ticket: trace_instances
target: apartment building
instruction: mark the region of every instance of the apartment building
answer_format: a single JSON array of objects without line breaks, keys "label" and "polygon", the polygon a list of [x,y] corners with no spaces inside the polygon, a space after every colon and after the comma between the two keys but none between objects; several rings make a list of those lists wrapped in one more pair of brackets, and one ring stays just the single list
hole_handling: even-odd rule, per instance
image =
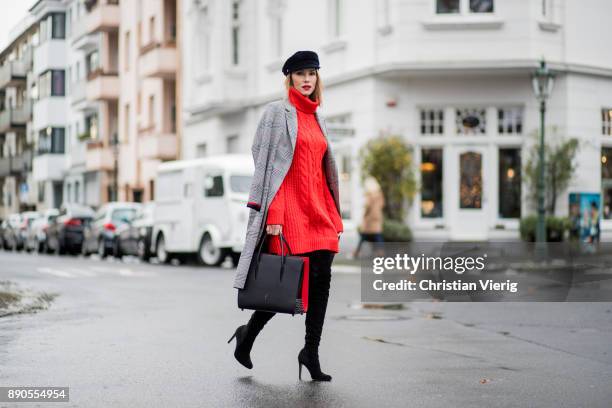
[{"label": "apartment building", "polygon": [[33,188],[36,192],[36,207],[39,209],[59,207],[63,201],[63,178],[66,166],[65,146],[67,119],[67,103],[66,72],[68,47],[66,39],[66,19],[65,4],[58,0],[42,0],[35,3],[29,11],[34,20],[36,36],[33,61],[33,78],[31,95],[33,107],[32,138],[34,142],[33,175]]},{"label": "apartment building", "polygon": [[32,190],[32,161],[33,157],[32,124],[32,105],[30,95],[30,91],[34,83],[34,79],[32,71],[33,51],[37,35],[31,15],[27,15],[18,23],[9,36],[9,44],[0,53],[0,218],[5,218],[8,214],[33,208],[35,204],[34,194]]},{"label": "apartment building", "polygon": [[321,112],[326,117],[331,143],[339,165],[341,205],[346,229],[357,226],[364,211],[358,150],[381,133],[399,134],[413,149],[416,172],[420,188],[405,220],[419,239],[517,239],[519,218],[534,213],[521,173],[534,140],[531,136],[539,127],[539,106],[532,90],[531,77],[543,56],[556,74],[554,89],[548,102],[547,125],[557,127],[557,137],[579,138],[578,168],[567,191],[558,198],[557,215],[568,215],[568,195],[572,192],[604,192],[604,236],[612,230],[612,160],[612,56],[602,38],[611,37],[612,27],[599,16],[612,14],[612,3],[602,0],[592,0],[587,3],[562,0],[379,0],[317,0],[305,3],[277,0],[254,2],[242,1],[182,0],[184,43],[183,75],[184,131],[182,152],[185,158],[235,151],[248,152],[263,105],[284,95],[282,64],[296,50],[311,49],[319,54],[325,90]]},{"label": "apartment building", "polygon": [[121,51],[119,73],[121,92],[119,103],[120,140],[119,157],[119,199],[131,201],[149,201],[155,198],[155,179],[157,166],[161,162],[178,158],[179,152],[180,127],[177,118],[177,84],[180,79],[177,75],[180,57],[177,30],[179,23],[177,19],[177,0],[122,0],[120,6],[121,11],[120,44]]},{"label": "apartment building", "polygon": [[66,201],[73,201],[96,207],[106,202],[116,200],[117,194],[119,120],[119,100],[120,94],[119,71],[119,41],[120,9],[118,0],[72,0],[67,2],[70,25],[70,58],[68,70],[70,87],[70,109],[73,118],[69,126],[70,142],[69,165],[65,182]]}]

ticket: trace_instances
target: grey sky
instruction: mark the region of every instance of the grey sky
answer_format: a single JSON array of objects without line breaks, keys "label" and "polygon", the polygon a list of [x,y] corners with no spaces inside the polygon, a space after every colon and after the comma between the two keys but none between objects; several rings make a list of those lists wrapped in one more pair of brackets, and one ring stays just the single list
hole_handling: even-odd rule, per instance
[{"label": "grey sky", "polygon": [[8,37],[11,30],[27,13],[27,11],[35,2],[35,0],[0,0],[0,49],[4,49],[7,45]]}]

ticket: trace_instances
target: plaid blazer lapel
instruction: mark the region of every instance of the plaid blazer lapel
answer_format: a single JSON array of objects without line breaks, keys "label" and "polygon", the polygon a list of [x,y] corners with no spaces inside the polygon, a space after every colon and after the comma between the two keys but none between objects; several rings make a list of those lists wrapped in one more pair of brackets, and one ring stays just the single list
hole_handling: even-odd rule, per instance
[{"label": "plaid blazer lapel", "polygon": [[285,116],[288,130],[292,147],[292,150],[294,153],[296,144],[298,128],[296,108],[289,101],[288,97],[284,97],[283,101],[285,106]]}]

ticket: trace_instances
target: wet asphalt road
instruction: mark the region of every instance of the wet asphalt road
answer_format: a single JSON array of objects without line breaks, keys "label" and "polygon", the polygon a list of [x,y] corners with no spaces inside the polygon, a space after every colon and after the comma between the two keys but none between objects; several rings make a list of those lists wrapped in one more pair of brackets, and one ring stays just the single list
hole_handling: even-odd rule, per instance
[{"label": "wet asphalt road", "polygon": [[612,407],[612,305],[608,303],[467,303],[411,302],[404,311],[352,309],[351,305],[360,301],[359,274],[333,273],[330,302],[320,351],[322,368],[334,377],[331,383],[313,383],[305,370],[302,383],[298,379],[297,353],[303,345],[304,316],[275,315],[257,339],[251,356],[255,367],[250,371],[233,360],[233,346],[226,342],[237,325],[247,322],[250,312],[237,310],[233,269],[141,264],[132,260],[121,261],[33,255],[0,251],[0,280],[10,280],[25,288],[59,294],[49,309],[35,314],[14,315],[0,319],[0,386],[70,386],[70,403],[11,404],[0,402],[0,407],[16,406],[67,407],[514,407]]}]

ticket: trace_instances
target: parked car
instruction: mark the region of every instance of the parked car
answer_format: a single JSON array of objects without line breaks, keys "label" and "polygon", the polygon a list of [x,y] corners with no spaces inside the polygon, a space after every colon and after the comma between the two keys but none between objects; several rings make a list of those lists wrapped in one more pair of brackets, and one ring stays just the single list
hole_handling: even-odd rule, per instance
[{"label": "parked car", "polygon": [[249,212],[246,206],[254,168],[252,158],[249,154],[227,154],[204,158],[166,162],[159,165],[157,174],[153,234],[151,249],[162,263],[168,262],[173,256],[196,255],[201,264],[212,266],[221,264],[229,254],[236,265],[243,247]]},{"label": "parked car", "polygon": [[10,216],[5,220],[3,229],[3,245],[6,250],[21,250],[23,247],[23,242],[21,238],[20,230],[23,225],[23,220],[22,215],[18,213],[8,215]]},{"label": "parked car", "polygon": [[5,248],[4,241],[4,231],[7,226],[7,220],[1,219],[0,220],[0,248]]},{"label": "parked car", "polygon": [[27,245],[27,241],[34,221],[41,217],[39,212],[33,211],[27,211],[22,213],[22,222],[19,229],[20,240],[22,249],[26,250],[27,253],[31,250]]},{"label": "parked car", "polygon": [[153,221],[154,203],[150,202],[144,204],[137,212],[133,220],[129,222],[118,225],[116,229],[116,238],[114,252],[115,257],[120,257],[123,255],[131,255],[138,256],[142,261],[147,261],[154,255],[151,251],[151,241],[153,226]]},{"label": "parked car", "polygon": [[59,214],[59,210],[54,208],[45,210],[41,215],[41,216],[33,221],[29,230],[25,245],[26,245],[26,250],[38,251],[39,253],[48,252],[47,231],[50,225]]},{"label": "parked car", "polygon": [[84,238],[84,230],[93,218],[95,213],[90,207],[77,204],[65,204],[60,207],[59,214],[51,220],[46,233],[47,237],[46,241],[48,250],[57,254],[62,254],[69,253],[73,254],[80,253]]},{"label": "parked car", "polygon": [[94,217],[85,230],[85,238],[82,253],[86,255],[97,252],[99,256],[103,258],[113,253],[115,248],[115,243],[117,228],[122,226],[122,224],[128,224],[133,220],[137,212],[143,204],[130,202],[112,202],[104,205],[97,211]]}]

